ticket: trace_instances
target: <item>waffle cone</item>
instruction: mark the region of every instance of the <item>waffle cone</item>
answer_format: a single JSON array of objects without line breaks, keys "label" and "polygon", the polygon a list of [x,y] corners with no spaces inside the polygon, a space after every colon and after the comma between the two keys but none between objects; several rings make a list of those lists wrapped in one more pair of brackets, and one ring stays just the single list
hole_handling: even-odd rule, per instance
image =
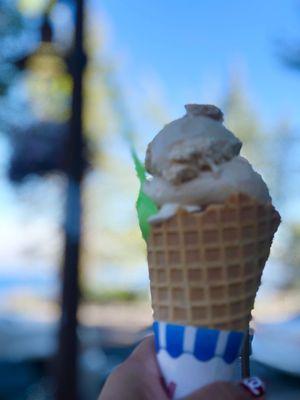
[{"label": "waffle cone", "polygon": [[264,205],[243,194],[231,195],[224,204],[209,205],[203,212],[191,213],[180,210],[171,219],[152,226],[147,245],[148,260],[152,302],[154,317],[157,320],[189,325],[229,330],[243,330],[247,328],[250,320],[256,293],[260,284],[262,272],[269,254],[274,234],[280,224],[280,215],[271,204]]}]

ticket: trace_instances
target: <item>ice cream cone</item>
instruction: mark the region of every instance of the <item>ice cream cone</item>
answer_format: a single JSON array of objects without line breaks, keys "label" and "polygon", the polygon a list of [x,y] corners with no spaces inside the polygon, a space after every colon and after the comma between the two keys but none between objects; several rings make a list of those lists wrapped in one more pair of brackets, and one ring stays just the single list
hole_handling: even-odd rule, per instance
[{"label": "ice cream cone", "polygon": [[271,204],[262,204],[247,195],[237,194],[230,196],[225,203],[208,205],[202,212],[190,213],[180,210],[172,218],[151,226],[151,233],[147,242],[147,249],[153,311],[155,320],[195,326],[200,326],[225,330],[243,330],[247,328],[251,317],[251,313],[265,263],[268,257],[274,234],[280,222],[280,216]]}]

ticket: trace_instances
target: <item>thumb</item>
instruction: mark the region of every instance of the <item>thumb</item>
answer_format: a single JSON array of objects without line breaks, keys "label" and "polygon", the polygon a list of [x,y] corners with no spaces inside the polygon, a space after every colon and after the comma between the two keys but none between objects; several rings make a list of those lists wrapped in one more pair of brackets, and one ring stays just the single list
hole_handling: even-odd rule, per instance
[{"label": "thumb", "polygon": [[[253,396],[251,393],[241,386],[233,383],[227,382],[215,382],[200,389],[183,399],[186,400],[206,400],[210,399],[217,400],[252,400],[258,396]],[[261,400],[265,397],[259,397]]]}]

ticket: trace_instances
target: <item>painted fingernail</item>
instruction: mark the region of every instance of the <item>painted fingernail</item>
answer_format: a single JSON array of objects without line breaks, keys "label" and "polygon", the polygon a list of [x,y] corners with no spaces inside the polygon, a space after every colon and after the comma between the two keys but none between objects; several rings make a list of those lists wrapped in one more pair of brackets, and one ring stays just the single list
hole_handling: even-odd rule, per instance
[{"label": "painted fingernail", "polygon": [[243,379],[240,383],[240,385],[250,393],[251,393],[253,397],[258,398],[262,396],[266,393],[266,389],[265,385],[261,379],[257,377],[248,377],[250,378]]},{"label": "painted fingernail", "polygon": [[176,388],[176,384],[173,382],[171,382],[167,385],[163,377],[160,377],[160,381],[169,399],[173,399],[175,392]]}]

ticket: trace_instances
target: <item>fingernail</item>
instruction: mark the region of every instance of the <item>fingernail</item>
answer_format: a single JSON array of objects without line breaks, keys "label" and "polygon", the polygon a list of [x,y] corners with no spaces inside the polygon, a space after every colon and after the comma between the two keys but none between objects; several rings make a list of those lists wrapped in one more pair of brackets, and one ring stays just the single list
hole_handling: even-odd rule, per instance
[{"label": "fingernail", "polygon": [[173,382],[171,382],[167,385],[163,377],[160,377],[160,382],[166,392],[167,396],[169,399],[173,399],[176,388],[176,384]]},{"label": "fingernail", "polygon": [[258,398],[262,396],[266,393],[266,388],[264,383],[260,378],[256,377],[248,377],[250,378],[243,379],[240,383],[240,385],[250,393],[253,397]]}]

